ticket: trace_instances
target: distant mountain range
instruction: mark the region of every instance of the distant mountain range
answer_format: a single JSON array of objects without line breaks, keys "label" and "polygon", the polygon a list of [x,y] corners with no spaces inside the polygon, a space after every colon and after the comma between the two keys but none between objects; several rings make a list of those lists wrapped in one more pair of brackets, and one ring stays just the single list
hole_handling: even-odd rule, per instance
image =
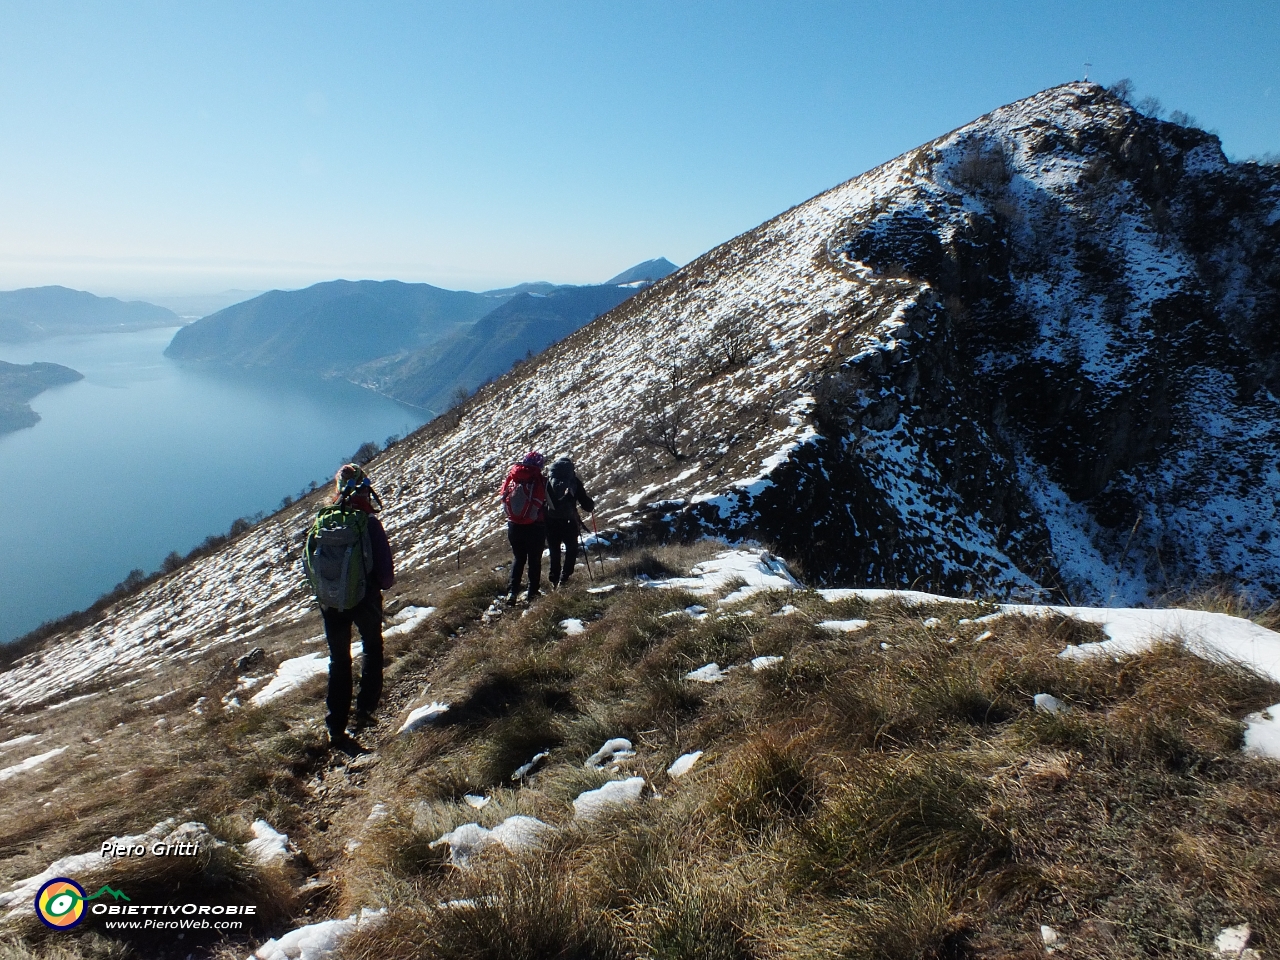
[{"label": "distant mountain range", "polygon": [[0,292],[0,342],[29,342],[63,334],[130,330],[176,325],[181,322],[176,313],[163,307],[139,301],[127,302],[58,286],[48,286]]},{"label": "distant mountain range", "polygon": [[663,278],[676,270],[676,265],[664,258],[658,258],[638,264],[606,281],[607,285],[623,285],[651,283]]},{"label": "distant mountain range", "polygon": [[292,291],[276,290],[260,294],[234,290],[207,296],[166,298],[182,315],[167,307],[139,301],[128,302],[56,286],[0,292],[0,342],[30,342],[62,334],[132,330],[181,324],[206,307],[216,310],[180,328],[164,352],[169,358],[202,361],[249,369],[279,369],[346,378],[398,400],[439,413],[462,388],[469,391],[505,372],[516,362],[548,347],[676,269],[670,261],[659,257],[633,266],[600,285],[575,286],[539,281],[479,293],[449,290],[422,283],[335,280]]},{"label": "distant mountain range", "polygon": [[637,291],[628,286],[604,285],[576,287],[554,287],[548,294],[522,293],[505,301],[473,325],[460,329],[436,343],[403,356],[387,358],[362,366],[355,373],[355,381],[407,403],[437,411],[443,409],[460,388],[469,391],[509,369],[516,362],[537,353],[627,300]]},{"label": "distant mountain range", "polygon": [[408,284],[397,281],[353,281],[337,280],[294,291],[273,291],[216,312],[177,331],[165,354],[171,358],[209,361],[241,367],[278,367],[330,375],[343,374],[366,362],[392,354],[419,349],[483,317],[506,299],[471,292],[446,290],[426,284]]},{"label": "distant mountain range", "polygon": [[444,409],[460,388],[468,390],[507,371],[517,360],[538,352],[628,299],[638,290],[676,269],[665,257],[640,263],[602,285],[577,286],[535,282],[479,293],[446,290],[426,284],[408,284],[397,281],[331,281],[296,291],[273,291],[216,312],[177,331],[165,354],[171,358],[212,362],[246,368],[286,369],[347,378],[393,398],[437,412]]}]

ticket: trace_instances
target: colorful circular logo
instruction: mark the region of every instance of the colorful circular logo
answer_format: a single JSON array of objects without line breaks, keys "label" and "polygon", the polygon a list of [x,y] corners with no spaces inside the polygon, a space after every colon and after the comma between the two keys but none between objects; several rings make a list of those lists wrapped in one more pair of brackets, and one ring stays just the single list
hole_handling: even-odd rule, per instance
[{"label": "colorful circular logo", "polygon": [[74,881],[66,878],[53,878],[41,887],[35,899],[35,909],[41,920],[50,928],[65,930],[76,926],[83,918],[85,910],[85,890]]}]

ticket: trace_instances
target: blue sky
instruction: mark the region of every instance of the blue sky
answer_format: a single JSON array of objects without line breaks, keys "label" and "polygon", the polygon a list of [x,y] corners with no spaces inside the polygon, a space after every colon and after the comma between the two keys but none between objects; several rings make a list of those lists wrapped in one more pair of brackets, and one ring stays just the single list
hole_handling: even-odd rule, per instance
[{"label": "blue sky", "polygon": [[1081,76],[1086,59],[1103,84],[1124,77],[1218,133],[1233,158],[1280,151],[1280,3],[1262,2],[745,2],[408,2],[26,3],[2,0],[0,24],[0,289],[54,282],[120,296],[299,286],[328,278],[395,278],[474,290],[530,279],[597,282],[635,262],[663,255],[681,264],[796,203],[1011,100]]}]

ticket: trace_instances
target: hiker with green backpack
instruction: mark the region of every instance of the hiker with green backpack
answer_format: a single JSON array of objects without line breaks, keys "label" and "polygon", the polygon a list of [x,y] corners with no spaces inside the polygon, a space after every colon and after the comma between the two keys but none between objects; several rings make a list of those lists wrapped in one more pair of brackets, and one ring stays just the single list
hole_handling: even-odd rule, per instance
[{"label": "hiker with green backpack", "polygon": [[307,537],[303,563],[319,603],[330,654],[326,722],[332,746],[350,755],[366,752],[348,731],[353,685],[351,651],[352,625],[358,629],[363,645],[361,677],[351,729],[354,733],[371,724],[381,697],[383,681],[382,591],[394,585],[392,553],[387,536],[376,514],[382,507],[381,501],[361,467],[348,462],[335,475],[335,494],[331,503],[321,509]]}]

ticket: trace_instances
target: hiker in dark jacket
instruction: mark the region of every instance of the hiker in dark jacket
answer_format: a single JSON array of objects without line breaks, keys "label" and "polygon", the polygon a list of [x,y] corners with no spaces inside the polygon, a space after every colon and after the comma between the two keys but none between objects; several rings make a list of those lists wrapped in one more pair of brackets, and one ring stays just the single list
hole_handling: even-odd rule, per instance
[{"label": "hiker in dark jacket", "polygon": [[[577,510],[579,506],[588,513],[594,512],[594,503],[577,476],[573,463],[566,454],[554,461],[549,469],[546,527],[549,552],[550,581],[553,588],[564,585],[570,578],[576,563],[578,547],[578,535],[583,523]],[[561,547],[565,550],[563,568],[561,564]]]},{"label": "hiker in dark jacket", "polygon": [[347,752],[358,753],[365,750],[346,732],[353,688],[351,649],[352,625],[358,629],[363,645],[360,685],[351,727],[355,733],[371,724],[381,698],[383,682],[382,592],[394,584],[392,552],[386,534],[376,514],[383,504],[361,467],[348,463],[335,476],[334,502],[367,513],[367,527],[372,554],[372,569],[366,578],[365,595],[354,608],[344,611],[321,605],[321,611],[330,654],[326,722],[332,745]]},{"label": "hiker in dark jacket", "polygon": [[541,557],[546,537],[545,511],[546,482],[541,472],[545,459],[538,451],[532,451],[511,467],[501,487],[500,496],[508,521],[508,537],[513,553],[513,562],[508,584],[508,602],[515,604],[526,564],[529,572],[529,585],[525,600],[530,603],[540,595],[541,569]]}]

